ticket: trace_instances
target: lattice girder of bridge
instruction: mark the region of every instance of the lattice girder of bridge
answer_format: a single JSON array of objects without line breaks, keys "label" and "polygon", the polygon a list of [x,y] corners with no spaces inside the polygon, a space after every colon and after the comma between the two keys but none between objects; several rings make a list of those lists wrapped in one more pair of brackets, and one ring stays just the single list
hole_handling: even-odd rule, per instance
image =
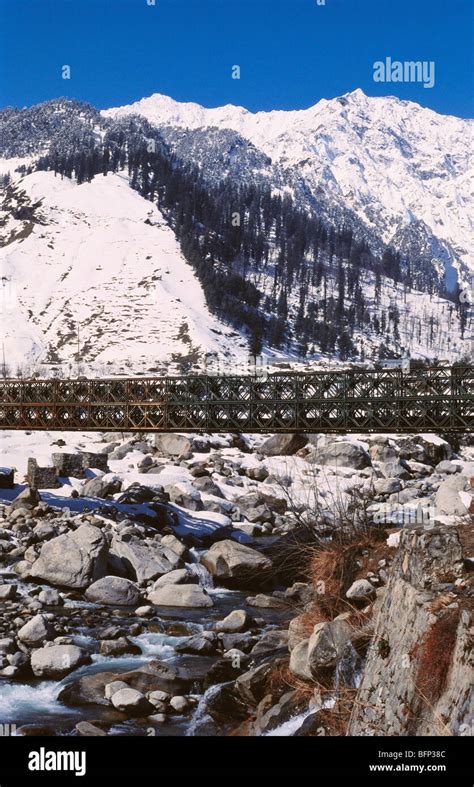
[{"label": "lattice girder of bridge", "polygon": [[0,429],[108,431],[127,431],[286,432],[390,432],[469,431],[474,428],[474,366],[448,368],[443,367],[407,372],[400,370],[347,370],[306,373],[289,372],[272,374],[265,379],[250,376],[230,377],[197,376],[154,378],[72,380],[0,380]]}]

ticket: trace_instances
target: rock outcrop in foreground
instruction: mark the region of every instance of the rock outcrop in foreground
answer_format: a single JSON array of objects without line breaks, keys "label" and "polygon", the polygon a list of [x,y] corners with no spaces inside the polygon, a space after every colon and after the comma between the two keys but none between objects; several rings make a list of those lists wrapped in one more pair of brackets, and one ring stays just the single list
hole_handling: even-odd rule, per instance
[{"label": "rock outcrop in foreground", "polygon": [[375,624],[375,631],[348,729],[348,735],[424,736],[429,735],[472,735],[473,698],[472,693],[472,600],[466,593],[456,591],[462,587],[466,565],[464,544],[468,537],[469,525],[437,527],[429,530],[419,527],[402,531],[399,549]]}]

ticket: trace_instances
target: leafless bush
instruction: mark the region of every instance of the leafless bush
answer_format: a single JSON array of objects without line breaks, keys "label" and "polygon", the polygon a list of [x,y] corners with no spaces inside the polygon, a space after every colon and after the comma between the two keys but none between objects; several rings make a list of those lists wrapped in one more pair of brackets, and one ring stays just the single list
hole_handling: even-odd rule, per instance
[{"label": "leafless bush", "polygon": [[[289,471],[275,476],[275,484],[282,493],[286,501],[288,513],[292,516],[297,524],[310,532],[316,543],[321,545],[327,543],[328,539],[335,539],[345,542],[368,534],[372,530],[373,516],[369,510],[374,501],[375,493],[372,483],[362,486],[356,483],[347,483],[342,490],[339,485],[337,476],[328,476],[323,468],[309,465],[302,471],[294,465]],[[300,478],[300,487],[297,492],[294,480],[295,476]],[[331,484],[329,478],[333,479],[335,483]]]}]

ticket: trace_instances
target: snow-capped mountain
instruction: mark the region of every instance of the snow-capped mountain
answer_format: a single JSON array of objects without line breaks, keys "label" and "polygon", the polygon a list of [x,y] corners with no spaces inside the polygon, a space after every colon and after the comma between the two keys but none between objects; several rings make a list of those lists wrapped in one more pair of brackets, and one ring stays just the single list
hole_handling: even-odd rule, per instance
[{"label": "snow-capped mountain", "polygon": [[[359,90],[304,110],[252,113],[235,105],[211,109],[155,95],[126,107],[101,111],[81,102],[59,99],[25,109],[0,109],[0,265],[3,351],[10,371],[40,361],[61,364],[64,372],[77,361],[99,373],[155,371],[171,361],[202,365],[206,352],[215,354],[224,362],[245,360],[249,348],[306,359],[336,356],[343,361],[405,355],[456,360],[472,351],[470,314],[453,292],[469,280],[473,209],[468,150],[473,121],[443,116],[396,98],[368,98]],[[232,224],[236,209],[240,225]]]},{"label": "snow-capped mountain", "polygon": [[431,255],[436,264],[445,265],[448,285],[453,286],[454,278],[451,266],[458,270],[474,269],[471,249],[474,230],[474,199],[472,157],[474,121],[441,115],[414,103],[390,97],[368,97],[359,89],[338,98],[323,100],[306,110],[261,112],[253,113],[241,107],[230,105],[209,110],[195,103],[180,103],[158,93],[128,106],[102,111],[104,117],[120,118],[132,114],[142,115],[155,125],[191,129],[231,129],[268,156],[272,163],[287,172],[289,184],[303,179],[316,205],[321,202],[325,215],[346,216],[350,212],[359,219],[370,233],[402,252],[415,251]]}]

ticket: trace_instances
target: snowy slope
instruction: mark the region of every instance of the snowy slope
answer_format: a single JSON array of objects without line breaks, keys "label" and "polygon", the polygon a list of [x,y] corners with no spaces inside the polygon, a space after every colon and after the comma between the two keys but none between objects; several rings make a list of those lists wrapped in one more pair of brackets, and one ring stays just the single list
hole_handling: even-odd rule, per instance
[{"label": "snowy slope", "polygon": [[474,195],[471,151],[474,121],[440,115],[416,104],[390,97],[367,97],[360,89],[339,98],[323,100],[306,110],[260,112],[252,113],[243,108],[230,105],[210,110],[194,103],[180,103],[158,93],[128,106],[106,110],[102,114],[107,117],[122,117],[133,113],[141,114],[154,124],[193,129],[208,127],[234,130],[252,142],[276,164],[303,177],[315,198],[321,197],[336,209],[351,210],[386,243],[392,243],[403,251],[413,227],[420,236],[429,236],[431,248],[445,266],[448,282],[453,283],[451,267],[474,270],[471,248],[474,231]]},{"label": "snowy slope", "polygon": [[[158,209],[131,189],[125,176],[110,174],[79,186],[48,172],[36,172],[21,179],[4,200],[0,216],[0,272],[2,287],[2,307],[1,330],[7,363],[15,373],[17,364],[33,361],[62,361],[66,373],[68,362],[76,362],[78,347],[80,361],[85,364],[104,365],[104,371],[119,372],[131,367],[136,371],[156,368],[159,362],[202,356],[204,351],[217,352],[222,356],[245,354],[246,342],[211,316],[207,308],[201,287],[191,268],[183,258],[174,235],[165,223]],[[20,208],[23,218],[14,218]]]}]

